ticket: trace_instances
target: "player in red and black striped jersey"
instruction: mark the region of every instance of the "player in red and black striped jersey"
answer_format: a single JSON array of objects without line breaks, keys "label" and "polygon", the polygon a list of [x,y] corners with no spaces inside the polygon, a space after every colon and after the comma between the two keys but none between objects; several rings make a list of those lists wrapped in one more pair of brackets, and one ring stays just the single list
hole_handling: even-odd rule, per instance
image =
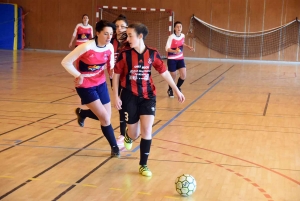
[{"label": "player in red and black striped jersey", "polygon": [[[130,47],[127,41],[127,36],[126,31],[128,24],[127,17],[121,14],[118,17],[114,22],[116,26],[116,33],[115,33],[113,38],[112,38],[111,42],[114,48],[115,54],[115,61],[117,60],[119,53],[123,50],[130,49]],[[120,128],[120,136],[118,136],[117,141],[117,143],[119,147],[123,147],[124,146],[124,142],[125,132],[126,128],[125,115],[123,110],[119,110]],[[120,95],[121,91],[121,88],[119,84],[118,94]],[[111,79],[111,88],[112,86],[112,77]]]},{"label": "player in red and black striped jersey", "polygon": [[[152,126],[154,121],[156,102],[156,90],[151,75],[151,71],[152,67],[161,74],[161,75],[172,88],[178,97],[178,101],[182,103],[185,99],[184,95],[180,92],[166,68],[158,53],[155,49],[148,47],[144,44],[144,40],[148,33],[148,29],[144,24],[129,24],[127,31],[128,39],[131,49],[122,51],[119,56],[115,65],[113,82],[114,94],[114,105],[119,110],[123,109],[128,130],[125,134],[124,145],[127,150],[131,150],[133,140],[139,136],[141,130],[140,154],[139,171],[143,176],[153,176],[147,165],[147,162],[152,140]],[[118,94],[119,82],[121,83],[122,90],[120,98]]]}]

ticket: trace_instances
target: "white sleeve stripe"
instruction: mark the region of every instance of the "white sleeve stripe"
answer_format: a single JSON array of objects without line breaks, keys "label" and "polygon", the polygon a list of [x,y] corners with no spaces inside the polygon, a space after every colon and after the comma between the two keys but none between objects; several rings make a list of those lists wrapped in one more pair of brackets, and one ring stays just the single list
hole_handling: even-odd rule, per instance
[{"label": "white sleeve stripe", "polygon": [[76,77],[80,76],[81,73],[79,72],[73,64],[80,56],[86,52],[88,48],[87,48],[90,43],[88,42],[87,42],[83,44],[78,46],[63,59],[61,63],[62,65],[67,71],[68,72],[76,78]]},{"label": "white sleeve stripe", "polygon": [[75,38],[77,35],[77,30],[79,26],[79,24],[77,24],[74,30],[73,35]]}]

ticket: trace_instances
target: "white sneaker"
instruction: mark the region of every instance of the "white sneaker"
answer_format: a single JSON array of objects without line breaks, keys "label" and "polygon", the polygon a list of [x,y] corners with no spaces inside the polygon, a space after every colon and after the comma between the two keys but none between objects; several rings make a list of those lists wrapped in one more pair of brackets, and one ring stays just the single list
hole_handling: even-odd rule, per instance
[{"label": "white sneaker", "polygon": [[120,147],[124,147],[124,137],[125,136],[121,135],[116,139],[117,141],[117,145]]}]

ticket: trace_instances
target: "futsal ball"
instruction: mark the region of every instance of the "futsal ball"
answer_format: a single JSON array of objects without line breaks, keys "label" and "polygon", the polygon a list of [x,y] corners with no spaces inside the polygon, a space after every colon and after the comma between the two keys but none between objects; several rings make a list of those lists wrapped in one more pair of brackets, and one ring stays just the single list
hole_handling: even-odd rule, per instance
[{"label": "futsal ball", "polygon": [[196,181],[193,176],[192,176],[188,174],[184,174],[176,178],[175,184],[176,190],[179,194],[185,197],[188,196],[192,195],[195,192],[196,188]]}]

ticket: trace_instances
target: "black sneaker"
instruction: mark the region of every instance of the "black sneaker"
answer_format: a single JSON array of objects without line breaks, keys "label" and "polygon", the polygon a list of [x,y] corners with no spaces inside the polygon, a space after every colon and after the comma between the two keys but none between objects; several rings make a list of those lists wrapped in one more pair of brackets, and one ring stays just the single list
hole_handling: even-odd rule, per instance
[{"label": "black sneaker", "polygon": [[80,108],[76,108],[75,113],[77,116],[77,120],[78,124],[80,127],[84,127],[84,122],[85,118],[81,117],[80,114],[81,109]]},{"label": "black sneaker", "polygon": [[120,157],[120,154],[119,147],[117,146],[113,147],[111,149],[111,157],[115,157],[118,158]]},{"label": "black sneaker", "polygon": [[169,98],[174,98],[173,92],[172,89],[170,89],[167,91]]}]

